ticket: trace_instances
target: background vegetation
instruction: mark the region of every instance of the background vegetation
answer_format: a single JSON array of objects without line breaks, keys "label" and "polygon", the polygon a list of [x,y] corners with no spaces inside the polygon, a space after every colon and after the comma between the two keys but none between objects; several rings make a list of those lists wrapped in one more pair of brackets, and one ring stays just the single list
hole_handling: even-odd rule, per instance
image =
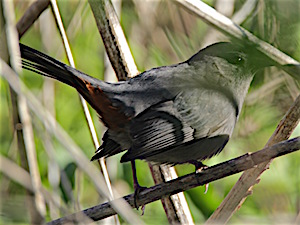
[{"label": "background vegetation", "polygon": [[[187,59],[203,47],[214,42],[228,40],[228,38],[217,32],[199,19],[185,11],[172,1],[162,1],[122,0],[115,2],[121,8],[120,20],[139,71],[143,71],[155,67],[177,63]],[[261,149],[275,130],[277,124],[299,94],[299,85],[285,73],[275,68],[261,72],[255,77],[233,136],[223,152],[218,156],[205,162],[206,165],[212,165],[240,155],[246,152]],[[297,152],[275,160],[271,165],[270,170],[264,173],[259,184],[255,186],[253,193],[229,222],[236,223],[259,223],[263,224],[286,223],[293,223],[300,210],[300,153]],[[38,162],[43,185],[59,195],[72,211],[87,208],[105,201],[97,193],[90,181],[77,167],[63,147],[53,138],[49,137],[40,121],[32,114]],[[299,61],[300,57],[300,0],[269,0],[267,1],[257,1],[251,13],[242,20],[241,25],[262,39],[277,47]],[[91,11],[86,1],[58,1],[65,28],[66,27],[77,69],[102,80],[108,66],[105,62],[105,51]],[[22,79],[30,89],[53,113],[60,124],[83,150],[89,159],[95,151],[76,91],[66,85],[46,79],[27,71],[23,71]],[[204,187],[195,188],[185,193],[194,221],[198,224],[203,223],[218,206],[240,176],[239,174],[210,184],[208,192],[204,195]],[[67,63],[59,35],[50,9],[48,9],[24,36],[21,42],[48,54]],[[27,224],[30,220],[26,203],[26,190],[0,173],[1,186],[0,224]],[[19,164],[20,160],[16,142],[16,138],[12,123],[10,98],[8,86],[5,80],[0,79],[0,138],[1,154]],[[119,164],[120,154],[107,159],[107,164],[112,184],[121,196],[132,193],[132,176],[130,164]],[[145,215],[140,218],[148,224],[164,224],[168,223],[160,202],[158,201],[146,206]],[[229,17],[235,15],[247,1],[241,0],[205,1]],[[59,184],[60,171],[65,171],[73,180],[73,199],[68,198],[62,191]],[[151,186],[153,182],[147,163],[138,161],[138,179],[142,185]],[[14,1],[14,7],[17,20],[21,17],[31,1]],[[188,165],[175,166],[180,176],[195,169]],[[91,111],[100,138],[104,130],[95,112]],[[55,219],[56,214],[47,207],[46,222]],[[50,140],[53,146],[53,152],[45,148],[44,140]],[[292,136],[299,136],[300,129],[299,125]]]}]

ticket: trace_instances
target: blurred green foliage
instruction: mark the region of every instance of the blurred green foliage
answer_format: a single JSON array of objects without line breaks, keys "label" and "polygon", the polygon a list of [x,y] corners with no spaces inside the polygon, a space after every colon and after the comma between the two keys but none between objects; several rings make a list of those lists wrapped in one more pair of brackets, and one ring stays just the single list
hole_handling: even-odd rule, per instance
[{"label": "blurred green foliage", "polygon": [[[218,41],[225,41],[229,39],[214,30],[199,19],[181,8],[172,1],[152,1],[126,0],[121,2],[121,11],[120,20],[135,60],[140,71],[185,60],[205,45]],[[254,101],[246,101],[243,111],[233,136],[223,152],[218,156],[205,162],[208,165],[213,165],[251,151],[255,151],[262,148],[299,92],[298,84],[281,71],[273,68],[260,72],[254,79],[248,97],[254,97]],[[300,153],[298,152],[274,160],[269,170],[262,175],[259,185],[255,186],[253,193],[231,219],[231,223],[292,223],[300,210]],[[45,128],[32,112],[37,157],[43,185],[63,198],[74,212],[79,203],[81,210],[106,201],[100,197],[87,177],[79,170],[74,171],[76,166],[69,155],[56,139],[49,137],[55,151],[50,154],[45,149]],[[300,61],[300,2],[296,0],[269,0],[267,1],[257,1],[256,6],[243,22],[242,26],[296,59]],[[91,11],[87,2],[76,0],[58,1],[64,24],[66,28],[77,68],[101,80],[106,69],[104,65],[104,48]],[[28,87],[54,114],[57,120],[89,158],[93,155],[94,149],[78,96],[75,90],[60,83],[47,80],[31,72],[23,71],[22,79]],[[208,193],[204,194],[204,186],[184,192],[196,223],[201,224],[212,214],[238,179],[240,174],[210,183]],[[60,38],[49,8],[20,41],[67,63]],[[22,187],[0,174],[1,187],[0,224],[27,224],[30,220],[26,206],[26,193]],[[12,125],[11,105],[8,84],[0,78],[0,131],[1,154],[19,164],[19,157],[15,134]],[[131,168],[129,164],[119,164],[120,154],[107,159],[107,163],[113,186],[122,196],[133,192]],[[55,176],[50,179],[51,173],[55,172],[50,161],[51,156],[61,171],[68,165],[73,166],[70,176],[74,199],[70,201],[55,182]],[[148,224],[167,224],[167,220],[160,202],[158,201],[146,206],[145,215],[141,218]],[[222,4],[231,5],[231,11],[223,12],[230,17],[242,8],[245,0],[228,1],[220,0],[206,2],[222,11]],[[139,180],[141,185],[149,186],[154,185],[147,163],[137,162]],[[14,1],[16,17],[20,18],[29,5],[30,1]],[[189,165],[176,166],[179,175],[193,172],[194,168]],[[91,111],[100,138],[104,130],[95,112]],[[47,220],[53,219],[49,208],[47,208]],[[299,125],[293,135],[300,135]],[[275,80],[283,78],[276,86]],[[268,91],[262,91],[267,85]],[[54,93],[53,97],[48,95]]]}]

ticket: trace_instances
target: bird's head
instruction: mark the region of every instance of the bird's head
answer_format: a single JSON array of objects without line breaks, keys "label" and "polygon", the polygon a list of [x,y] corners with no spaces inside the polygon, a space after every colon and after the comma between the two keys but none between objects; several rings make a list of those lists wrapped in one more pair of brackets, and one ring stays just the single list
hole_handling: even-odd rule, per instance
[{"label": "bird's head", "polygon": [[237,77],[241,76],[246,78],[253,77],[256,72],[262,68],[274,65],[275,63],[272,61],[262,53],[256,49],[254,45],[245,44],[228,42],[219,42],[211,45],[203,49],[193,56],[187,61],[190,65],[197,66],[203,65],[203,61],[206,61],[205,65],[210,65],[210,69],[220,71],[224,76],[228,76],[228,78]]},{"label": "bird's head", "polygon": [[274,65],[270,59],[255,48],[257,47],[246,45],[247,44],[242,45],[238,43],[226,42],[221,42],[209,46],[203,49],[186,61],[191,67],[194,72],[193,74],[194,84],[202,87],[219,91],[234,100],[240,110],[251,82],[256,72],[261,69],[268,66]]}]

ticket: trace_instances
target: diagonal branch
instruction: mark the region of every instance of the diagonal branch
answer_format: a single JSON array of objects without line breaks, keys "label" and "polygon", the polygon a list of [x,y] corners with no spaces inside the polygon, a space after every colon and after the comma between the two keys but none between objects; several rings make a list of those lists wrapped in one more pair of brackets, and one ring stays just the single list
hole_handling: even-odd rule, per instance
[{"label": "diagonal branch", "polygon": [[[238,208],[241,206],[247,197],[249,192],[257,182],[257,180],[266,169],[268,168],[271,161],[267,161],[250,170],[244,172],[238,181],[220,205],[206,222],[208,224],[214,224],[217,222],[221,222],[223,223],[228,221],[236,210]],[[294,103],[280,122],[275,131],[269,140],[265,147],[268,147],[281,141],[288,139],[299,122],[300,114],[300,94]]]},{"label": "diagonal branch", "polygon": [[[248,153],[241,156],[205,169],[198,173],[192,173],[164,183],[148,188],[140,192],[138,197],[140,205],[144,205],[168,196],[202,185],[206,184],[219,179],[232,175],[251,168],[254,168],[260,164],[268,161],[274,158],[299,150],[300,146],[300,137],[299,137],[286,141],[284,141],[256,152],[252,153]],[[100,220],[113,215],[116,214],[108,202],[106,203],[89,208],[78,213],[83,213],[95,221]],[[48,225],[52,225],[65,224],[76,221],[77,213],[49,222]],[[134,206],[134,193],[123,197],[133,208]]]},{"label": "diagonal branch", "polygon": [[261,40],[245,29],[240,26],[236,24],[231,20],[225,16],[219,13],[214,9],[205,3],[201,1],[195,0],[176,0],[177,4],[178,3],[189,11],[200,17],[203,21],[211,25],[226,35],[235,38],[239,40],[246,40],[258,46],[258,49],[270,58],[279,65],[280,65],[283,70],[288,73],[292,76],[299,80],[300,78],[299,72],[300,70],[300,63],[271,45]]},{"label": "diagonal branch", "polygon": [[32,25],[39,17],[44,10],[49,6],[50,0],[36,0],[26,11],[19,21],[18,22],[16,26],[17,30],[19,34],[19,39],[21,38]]}]

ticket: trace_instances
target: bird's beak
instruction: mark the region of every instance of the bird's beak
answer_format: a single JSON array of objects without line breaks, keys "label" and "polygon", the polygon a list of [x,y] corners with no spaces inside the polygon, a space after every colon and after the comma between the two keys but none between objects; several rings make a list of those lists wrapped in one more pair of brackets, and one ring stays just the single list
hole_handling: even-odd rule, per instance
[{"label": "bird's beak", "polygon": [[281,70],[282,69],[294,78],[295,80],[300,81],[300,64],[288,64],[280,66]]},{"label": "bird's beak", "polygon": [[254,72],[256,72],[261,69],[272,66],[275,66],[285,71],[286,72],[295,79],[295,80],[300,81],[300,64],[292,64],[280,65],[262,53],[261,52],[257,52],[259,53],[253,55],[254,59],[253,57],[251,61],[252,67]]},{"label": "bird's beak", "polygon": [[264,54],[257,50],[253,52],[252,53],[250,56],[251,57],[249,61],[251,63],[250,68],[252,68],[253,72],[256,72],[260,70],[261,69],[272,66],[278,66],[278,64],[274,61],[268,57]]}]

